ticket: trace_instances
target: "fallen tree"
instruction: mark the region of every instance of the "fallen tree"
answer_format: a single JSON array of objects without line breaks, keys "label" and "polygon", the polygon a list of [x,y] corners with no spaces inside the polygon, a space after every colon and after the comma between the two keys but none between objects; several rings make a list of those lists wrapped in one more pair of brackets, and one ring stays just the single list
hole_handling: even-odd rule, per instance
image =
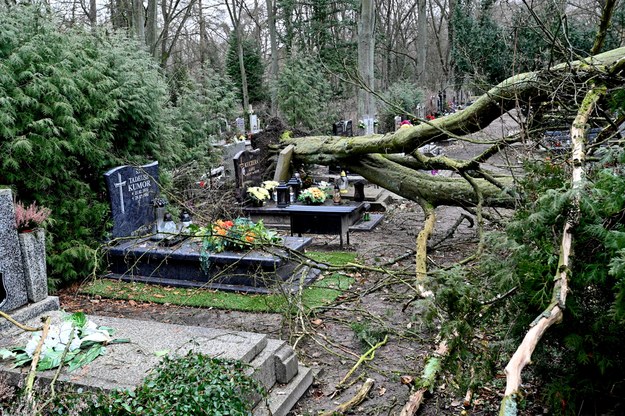
[{"label": "fallen tree", "polygon": [[[293,145],[296,163],[340,165],[395,193],[418,203],[424,210],[425,224],[416,241],[416,277],[419,296],[431,296],[422,283],[427,274],[427,240],[431,236],[436,218],[434,209],[438,206],[476,207],[477,223],[481,223],[483,207],[514,207],[520,195],[516,192],[514,175],[495,175],[482,167],[483,163],[512,143],[528,140],[536,140],[549,117],[547,113],[559,104],[565,104],[561,110],[565,119],[574,113],[576,117],[571,126],[573,176],[572,185],[574,190],[581,185],[585,152],[586,132],[592,120],[604,128],[600,140],[605,140],[617,131],[617,127],[623,120],[613,119],[604,99],[612,91],[625,86],[625,48],[619,48],[581,60],[558,65],[544,71],[521,74],[506,80],[482,95],[473,105],[458,113],[432,121],[424,121],[416,126],[399,130],[392,134],[350,138],[321,136],[285,139],[284,145]],[[500,415],[516,415],[516,401],[520,391],[522,369],[529,363],[534,349],[547,329],[562,319],[567,294],[575,210],[574,208],[563,232],[558,270],[553,291],[553,301],[535,321],[506,368],[507,385]],[[429,143],[451,138],[462,140],[464,135],[480,131],[507,112],[520,106],[532,110],[523,124],[524,130],[511,136],[492,141],[486,150],[467,160],[462,160],[445,157],[428,157],[420,152],[419,148]],[[417,411],[426,389],[417,385],[416,390],[404,409],[404,414],[412,414]],[[433,176],[425,172],[431,169],[443,169],[458,174],[453,177]],[[576,96],[586,97],[576,108]],[[514,292],[513,288],[499,300]]]},{"label": "fallen tree", "polygon": [[553,107],[541,105],[548,102],[555,105],[568,101],[573,94],[583,94],[587,91],[586,82],[590,79],[601,80],[609,89],[623,84],[622,73],[625,66],[625,47],[592,56],[582,60],[560,64],[546,70],[520,74],[505,80],[481,96],[475,103],[463,110],[445,117],[429,121],[423,120],[420,125],[400,129],[393,134],[352,137],[314,136],[283,139],[282,145],[294,145],[294,156],[296,163],[305,164],[339,165],[362,176],[372,183],[382,186],[406,198],[418,202],[422,199],[433,205],[472,206],[477,205],[477,195],[469,182],[461,177],[445,178],[423,174],[424,170],[443,169],[477,178],[476,184],[483,195],[485,206],[512,206],[515,198],[508,192],[501,192],[513,185],[513,177],[497,177],[481,168],[481,164],[510,144],[527,139],[527,132],[496,140],[487,150],[468,160],[458,160],[445,157],[429,157],[420,153],[418,149],[427,144],[451,138],[462,139],[462,136],[482,130],[499,117],[520,105],[533,110],[532,119],[541,120],[544,113]]}]

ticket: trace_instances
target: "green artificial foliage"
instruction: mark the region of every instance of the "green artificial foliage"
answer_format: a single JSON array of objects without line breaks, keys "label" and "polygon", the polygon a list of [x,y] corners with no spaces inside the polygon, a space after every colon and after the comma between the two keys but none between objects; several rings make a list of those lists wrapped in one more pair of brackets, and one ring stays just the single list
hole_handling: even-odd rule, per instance
[{"label": "green artificial foliage", "polygon": [[335,106],[330,105],[330,100],[332,96],[329,82],[325,77],[323,69],[319,63],[311,59],[298,57],[288,61],[282,69],[278,81],[277,93],[279,109],[290,127],[307,130],[311,132],[319,132],[327,130],[333,120],[338,117]]},{"label": "green artificial foliage", "polygon": [[[259,46],[253,40],[247,39],[243,39],[242,43],[243,49],[243,58],[247,83],[249,99],[250,104],[256,104],[265,101],[268,97],[266,87],[263,82],[264,68]],[[242,104],[242,81],[239,63],[238,48],[238,43],[234,32],[233,31],[228,41],[228,51],[226,57],[226,73],[233,82],[236,89],[240,101]]]}]

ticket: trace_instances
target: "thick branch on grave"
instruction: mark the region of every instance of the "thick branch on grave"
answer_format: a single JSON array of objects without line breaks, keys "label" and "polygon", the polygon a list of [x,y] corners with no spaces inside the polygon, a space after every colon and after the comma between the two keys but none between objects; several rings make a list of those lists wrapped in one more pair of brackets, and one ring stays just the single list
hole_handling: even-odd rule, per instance
[{"label": "thick branch on grave", "polygon": [[[395,193],[417,202],[421,199],[435,206],[445,205],[450,206],[473,206],[477,204],[477,197],[474,190],[468,182],[461,178],[452,178],[432,175],[428,173],[419,172],[396,163],[381,155],[367,155],[347,165],[350,171],[361,175],[369,181],[385,188]],[[514,200],[510,195],[506,194],[500,189],[483,179],[476,179],[475,181],[483,193],[485,206],[500,207],[513,207]],[[512,179],[508,177],[498,179],[500,183],[507,187],[512,186]]]},{"label": "thick branch on grave", "polygon": [[362,137],[346,137],[316,136],[286,139],[283,144],[295,144],[295,157],[308,163],[327,164],[342,163],[342,159],[364,154],[375,153],[389,154],[396,153],[410,153],[422,146],[433,141],[480,131],[503,113],[515,107],[518,101],[526,101],[531,98],[535,102],[539,102],[549,96],[552,92],[550,85],[562,87],[563,77],[572,72],[577,76],[569,78],[571,82],[581,85],[589,78],[602,75],[613,76],[625,65],[625,47],[606,52],[583,60],[558,65],[548,70],[521,74],[509,78],[491,89],[468,108],[454,114],[409,128],[403,128],[391,135],[374,135]]}]

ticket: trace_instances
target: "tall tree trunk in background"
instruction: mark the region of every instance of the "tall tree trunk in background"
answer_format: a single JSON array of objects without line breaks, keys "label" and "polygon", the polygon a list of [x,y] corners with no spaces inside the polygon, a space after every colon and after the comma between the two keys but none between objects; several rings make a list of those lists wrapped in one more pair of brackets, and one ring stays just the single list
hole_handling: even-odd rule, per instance
[{"label": "tall tree trunk in background", "polygon": [[97,21],[97,9],[96,0],[90,0],[89,3],[88,17],[89,23],[92,28],[95,28]]},{"label": "tall tree trunk in background", "polygon": [[232,4],[228,1],[225,2],[234,29],[236,44],[237,42],[237,49],[241,79],[242,88],[243,110],[246,115],[249,111],[249,97],[246,73],[245,69],[242,33],[240,22],[240,18],[242,9],[242,5],[236,0],[232,0]]},{"label": "tall tree trunk in background", "polygon": [[131,9],[130,5],[129,0],[110,0],[111,16],[111,22],[114,29],[126,29],[130,28],[130,22],[127,21],[127,17]]},{"label": "tall tree trunk in background", "polygon": [[132,0],[132,26],[136,37],[141,43],[145,43],[145,31],[144,27],[145,23],[145,13],[142,0]]},{"label": "tall tree trunk in background", "polygon": [[278,75],[278,52],[277,43],[276,24],[274,0],[266,0],[268,20],[268,25],[270,40],[271,66],[270,67],[270,97],[271,101],[270,106],[270,114],[273,116],[277,116],[277,94],[276,83]]},{"label": "tall tree trunk in background", "polygon": [[365,122],[365,135],[373,134],[373,121],[376,115],[376,107],[375,98],[371,91],[375,91],[374,60],[374,39],[375,17],[375,4],[374,0],[362,0],[361,5],[361,11],[358,26],[358,64],[359,80],[362,84],[358,91],[358,117]]},{"label": "tall tree trunk in background", "polygon": [[203,4],[202,0],[198,0],[198,8],[199,30],[199,45],[200,65],[203,70],[206,64],[206,55],[207,51],[206,42],[206,24],[203,13]]},{"label": "tall tree trunk in background", "polygon": [[146,44],[151,55],[156,58],[158,49],[157,47],[158,37],[158,15],[157,0],[148,0],[147,8],[146,29]]},{"label": "tall tree trunk in background", "polygon": [[418,0],[417,33],[417,67],[418,85],[422,87],[426,87],[426,65],[428,41],[427,32],[427,13],[426,8],[427,4],[427,0]]}]

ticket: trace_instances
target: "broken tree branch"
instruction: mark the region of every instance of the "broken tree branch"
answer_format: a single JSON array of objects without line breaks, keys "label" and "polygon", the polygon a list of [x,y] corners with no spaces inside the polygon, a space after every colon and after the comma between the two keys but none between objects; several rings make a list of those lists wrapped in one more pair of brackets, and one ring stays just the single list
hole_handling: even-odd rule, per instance
[{"label": "broken tree branch", "polygon": [[42,328],[35,328],[22,324],[14,319],[8,314],[4,312],[0,311],[0,316],[8,321],[12,324],[16,326],[24,331],[30,332],[34,332],[42,330]]},{"label": "broken tree branch", "polygon": [[322,413],[318,416],[331,416],[339,414],[343,414],[347,412],[357,406],[364,401],[367,396],[369,392],[372,388],[375,381],[370,378],[368,378],[353,398],[339,405],[335,408],[331,410]]},{"label": "broken tree branch", "polygon": [[[531,324],[529,329],[521,343],[505,368],[506,378],[506,389],[500,407],[499,416],[517,416],[517,398],[519,394],[521,383],[521,373],[524,367],[530,363],[532,355],[538,343],[548,328],[562,321],[567,295],[569,274],[571,270],[571,250],[573,239],[573,231],[578,221],[579,211],[579,193],[574,193],[573,207],[569,212],[562,236],[558,267],[556,274],[551,303]],[[572,174],[572,188],[577,191],[581,189],[584,173],[584,143],[586,139],[586,131],[585,126],[597,102],[608,91],[603,87],[594,87],[586,94],[571,128],[573,169]]]}]

